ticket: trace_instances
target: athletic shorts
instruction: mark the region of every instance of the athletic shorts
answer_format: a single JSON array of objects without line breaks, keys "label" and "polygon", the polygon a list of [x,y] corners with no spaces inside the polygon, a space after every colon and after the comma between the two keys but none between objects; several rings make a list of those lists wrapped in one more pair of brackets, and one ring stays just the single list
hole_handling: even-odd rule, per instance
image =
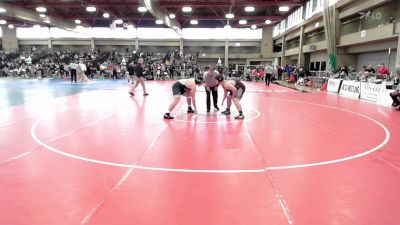
[{"label": "athletic shorts", "polygon": [[[236,98],[240,100],[242,97],[245,91],[246,90],[242,88],[240,88],[238,89],[237,90],[236,96],[233,97]],[[229,95],[232,95],[233,94],[232,91],[229,91]]]},{"label": "athletic shorts", "polygon": [[175,82],[173,86],[172,87],[173,96],[177,96],[182,95],[186,92],[189,92],[190,90],[190,89],[186,87],[186,86],[179,82]]}]

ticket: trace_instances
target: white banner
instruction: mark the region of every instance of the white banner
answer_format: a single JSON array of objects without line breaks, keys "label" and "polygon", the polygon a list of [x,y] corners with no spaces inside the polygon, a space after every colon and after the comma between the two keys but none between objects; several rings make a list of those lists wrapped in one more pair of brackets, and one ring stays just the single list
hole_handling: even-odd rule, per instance
[{"label": "white banner", "polygon": [[328,92],[338,93],[339,92],[340,84],[341,86],[342,79],[334,79],[330,78],[328,81],[328,83],[327,88]]},{"label": "white banner", "polygon": [[377,100],[377,104],[384,106],[391,107],[391,105],[393,102],[393,101],[390,95],[391,92],[396,91],[394,90],[382,89],[384,90],[381,90],[378,101]]},{"label": "white banner", "polygon": [[350,81],[344,80],[341,85],[339,94],[346,97],[355,98],[359,98],[361,90],[361,83],[359,82]]},{"label": "white banner", "polygon": [[367,83],[363,82],[362,84],[361,82],[361,91],[360,98],[374,102],[378,102],[380,96],[381,90],[383,90],[386,88],[381,85],[382,84]]}]

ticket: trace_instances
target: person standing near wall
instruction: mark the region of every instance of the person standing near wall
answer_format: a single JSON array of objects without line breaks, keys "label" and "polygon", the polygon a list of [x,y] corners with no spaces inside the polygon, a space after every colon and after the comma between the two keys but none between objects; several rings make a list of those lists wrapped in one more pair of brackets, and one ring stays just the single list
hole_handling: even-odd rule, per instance
[{"label": "person standing near wall", "polygon": [[218,82],[215,77],[219,75],[220,75],[218,71],[215,70],[214,66],[210,66],[208,70],[203,75],[203,80],[205,81],[206,99],[207,109],[207,113],[210,112],[210,104],[211,106],[210,94],[212,93],[214,109],[217,111],[219,111],[218,104]]}]

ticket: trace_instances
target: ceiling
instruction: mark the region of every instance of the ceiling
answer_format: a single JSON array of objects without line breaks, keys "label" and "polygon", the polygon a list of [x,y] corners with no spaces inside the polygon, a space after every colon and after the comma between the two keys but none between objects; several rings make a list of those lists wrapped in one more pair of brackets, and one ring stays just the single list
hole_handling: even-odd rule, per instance
[{"label": "ceiling", "polygon": [[[283,19],[290,13],[303,4],[306,0],[292,0],[288,1],[274,0],[204,0],[197,1],[187,0],[159,0],[158,3],[162,10],[168,14],[172,13],[176,15],[176,19],[182,27],[207,27],[212,28],[219,27],[223,27],[229,23],[232,27],[249,27],[254,24],[258,27],[269,26],[265,24],[265,20],[269,20],[273,21],[272,25],[277,22]],[[124,23],[131,24],[137,27],[165,27],[165,25],[157,25],[155,22],[156,18],[149,12],[142,13],[138,11],[138,7],[143,5],[137,0],[3,0],[3,1],[19,7],[34,11],[37,7],[42,6],[47,9],[46,15],[72,22],[77,19],[81,20],[84,25],[96,27],[108,27],[113,19],[122,19]],[[22,19],[7,17],[0,15],[0,18],[5,19],[10,23],[16,24],[17,26],[30,25],[33,23]],[[192,6],[192,12],[186,13],[182,11],[182,6]],[[94,6],[97,8],[96,12],[86,12],[86,6]],[[289,6],[289,12],[279,12],[279,6]],[[253,12],[245,12],[245,6],[252,6],[256,8]],[[228,13],[233,13],[235,17],[229,20],[224,17]],[[191,19],[198,20],[198,24],[194,25],[190,24]],[[238,24],[241,19],[248,21],[245,25]],[[103,17],[104,12],[111,14],[109,19]]]}]

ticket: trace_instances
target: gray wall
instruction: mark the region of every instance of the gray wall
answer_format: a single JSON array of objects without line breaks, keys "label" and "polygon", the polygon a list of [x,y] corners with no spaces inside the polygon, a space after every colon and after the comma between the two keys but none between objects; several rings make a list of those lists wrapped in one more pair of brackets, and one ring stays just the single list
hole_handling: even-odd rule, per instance
[{"label": "gray wall", "polygon": [[[387,66],[389,62],[389,58],[388,51],[378,51],[380,52],[364,53],[358,54],[357,66],[357,70],[362,70],[364,65],[365,66],[372,65],[375,69],[379,64],[383,63]],[[392,51],[391,54],[389,71],[391,72],[395,71],[395,69],[396,51]]]},{"label": "gray wall", "polygon": [[229,47],[229,54],[259,54],[261,50],[260,47],[250,46],[244,46],[242,47]]},{"label": "gray wall", "polygon": [[184,52],[188,52],[193,54],[197,51],[200,51],[200,54],[204,53],[209,54],[219,54],[224,55],[225,53],[225,47],[203,47],[187,46],[189,47],[184,46]]}]

